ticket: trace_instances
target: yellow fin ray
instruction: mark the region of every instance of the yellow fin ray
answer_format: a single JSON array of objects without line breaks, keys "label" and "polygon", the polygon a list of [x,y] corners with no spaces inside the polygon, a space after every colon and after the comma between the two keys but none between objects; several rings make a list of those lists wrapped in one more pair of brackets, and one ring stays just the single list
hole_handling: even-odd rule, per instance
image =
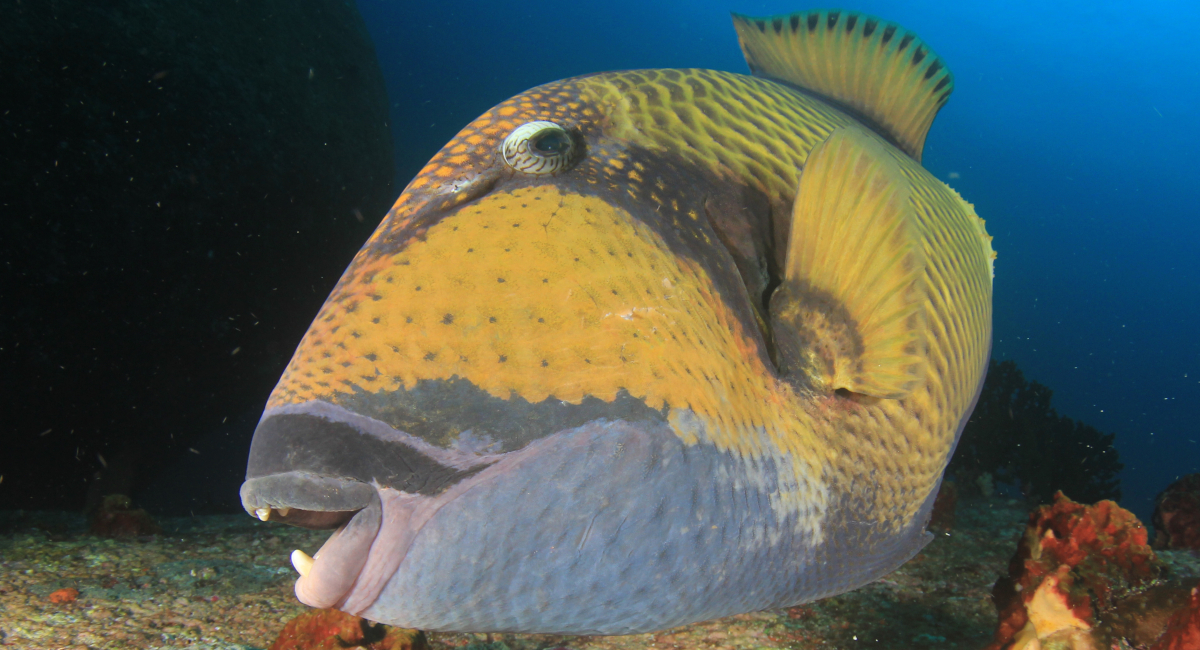
[{"label": "yellow fin ray", "polygon": [[804,372],[815,386],[825,390],[843,389],[875,398],[902,398],[924,379],[926,352],[926,324],[924,310],[924,260],[920,233],[909,200],[909,184],[882,142],[857,127],[838,128],[809,154],[794,205],[783,283],[771,299],[772,326],[785,370]]},{"label": "yellow fin ray", "polygon": [[953,90],[953,77],[940,57],[910,31],[878,18],[848,11],[820,10],[777,16],[756,18],[734,14],[733,20],[746,61],[754,74],[788,82],[809,90],[851,109],[889,137],[913,158],[920,161],[926,136],[934,118]]}]

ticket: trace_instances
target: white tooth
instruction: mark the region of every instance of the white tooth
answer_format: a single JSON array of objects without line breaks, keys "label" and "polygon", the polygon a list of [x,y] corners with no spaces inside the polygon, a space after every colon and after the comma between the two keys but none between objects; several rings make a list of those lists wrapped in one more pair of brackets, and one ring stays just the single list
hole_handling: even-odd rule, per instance
[{"label": "white tooth", "polygon": [[265,522],[269,520],[270,512],[270,508],[259,508],[255,510],[255,514],[260,520]]},{"label": "white tooth", "polygon": [[287,516],[290,511],[290,507],[282,507],[284,508],[279,508],[276,510],[280,516],[285,517]]},{"label": "white tooth", "polygon": [[311,570],[315,560],[302,551],[298,549],[292,552],[291,556],[291,560],[296,570],[302,577],[307,575]]}]

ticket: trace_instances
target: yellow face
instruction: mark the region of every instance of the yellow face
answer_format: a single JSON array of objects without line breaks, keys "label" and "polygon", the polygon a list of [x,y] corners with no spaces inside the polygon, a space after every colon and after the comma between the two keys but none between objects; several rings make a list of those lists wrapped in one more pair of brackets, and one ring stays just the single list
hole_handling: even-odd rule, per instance
[{"label": "yellow face", "polygon": [[769,301],[784,268],[792,205],[808,153],[835,129],[855,122],[826,104],[768,81],[703,70],[655,70],[587,76],[539,87],[496,106],[461,131],[415,178],[346,272],[304,338],[268,403],[268,410],[321,401],[379,421],[442,449],[487,453],[510,452],[557,433],[598,420],[667,425],[686,444],[706,443],[741,457],[785,459],[796,477],[770,497],[779,514],[819,509],[832,485],[856,490],[870,483],[871,516],[896,526],[907,523],[937,484],[960,421],[974,397],[989,348],[990,283],[978,219],[958,196],[897,150],[894,154],[913,188],[911,197],[930,263],[923,282],[939,288],[925,305],[934,333],[929,350],[934,370],[906,400],[846,400],[801,377],[782,377],[769,320]]},{"label": "yellow face", "polygon": [[[353,408],[397,426],[428,418],[431,413],[385,405],[411,402],[402,396],[452,383],[490,405],[506,402],[579,406],[589,399],[612,404],[624,395],[668,420],[672,409],[687,409],[705,422],[709,438],[723,446],[752,444],[757,435],[734,442],[744,430],[778,429],[778,405],[787,389],[776,381],[760,315],[769,278],[770,204],[784,201],[763,184],[727,183],[732,171],[690,161],[677,150],[650,142],[622,110],[611,78],[595,77],[548,85],[512,99],[477,119],[444,148],[410,185],[346,273],[310,329],[270,400],[269,408],[318,399]],[[533,420],[524,432],[489,432],[486,420],[459,419],[457,425],[429,426],[425,438],[449,447],[463,430],[486,436],[504,448],[554,432]],[[677,423],[676,432],[694,442],[698,427]]]}]

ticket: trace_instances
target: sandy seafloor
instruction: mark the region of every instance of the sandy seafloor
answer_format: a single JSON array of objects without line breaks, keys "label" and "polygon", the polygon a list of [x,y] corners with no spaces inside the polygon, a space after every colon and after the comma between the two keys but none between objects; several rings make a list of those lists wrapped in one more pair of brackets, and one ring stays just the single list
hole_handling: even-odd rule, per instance
[{"label": "sandy seafloor", "polygon": [[[329,533],[262,523],[246,515],[210,516],[161,520],[163,535],[127,540],[102,539],[87,533],[83,516],[68,513],[0,512],[0,645],[35,648],[203,648],[224,649],[269,648],[286,621],[308,609],[295,599],[289,553],[295,548],[315,553]],[[856,591],[805,606],[741,615],[653,634],[618,637],[581,637],[499,634],[491,638],[515,650],[558,648],[980,648],[990,641],[997,618],[989,596],[994,581],[1006,568],[1027,519],[1027,508],[1017,502],[992,499],[960,502],[953,530],[940,533],[922,553],[894,573]],[[431,648],[484,647],[485,635],[429,633]],[[80,590],[74,603],[54,604],[48,595],[65,586]],[[1194,562],[1196,557],[1180,557],[1179,562]]]}]

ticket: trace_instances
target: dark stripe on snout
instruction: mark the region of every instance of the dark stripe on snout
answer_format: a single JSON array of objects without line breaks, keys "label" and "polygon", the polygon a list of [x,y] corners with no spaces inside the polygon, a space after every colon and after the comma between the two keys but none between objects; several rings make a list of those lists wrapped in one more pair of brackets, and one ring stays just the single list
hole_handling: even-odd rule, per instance
[{"label": "dark stripe on snout", "polygon": [[304,472],[322,476],[344,477],[413,494],[434,495],[482,469],[485,465],[463,470],[441,464],[418,450],[399,441],[386,439],[360,430],[352,425],[306,414],[285,414],[272,415],[261,422],[255,432],[249,456],[246,479],[250,479],[291,472]]}]

